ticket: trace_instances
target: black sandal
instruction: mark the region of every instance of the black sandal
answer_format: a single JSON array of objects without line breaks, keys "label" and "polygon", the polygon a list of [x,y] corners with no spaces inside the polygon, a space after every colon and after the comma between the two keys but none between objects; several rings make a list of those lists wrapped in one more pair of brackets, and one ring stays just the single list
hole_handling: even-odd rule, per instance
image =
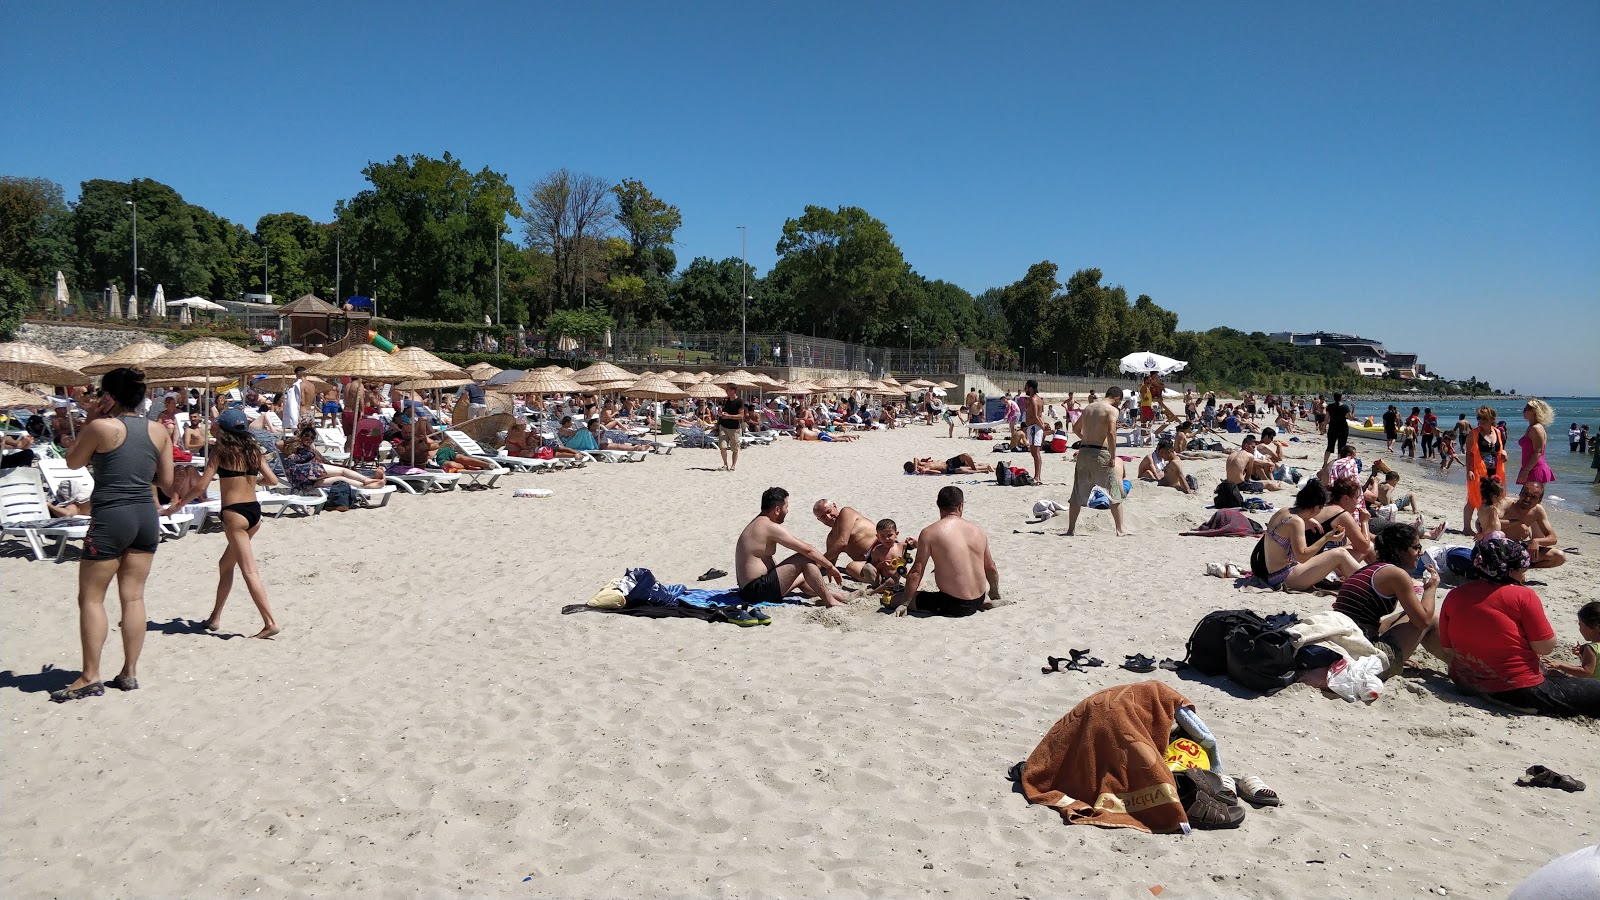
[{"label": "black sandal", "polygon": [[1043,674],[1057,673],[1063,671],[1061,664],[1066,663],[1065,671],[1083,671],[1088,667],[1104,666],[1103,661],[1097,658],[1087,656],[1091,651],[1087,648],[1082,650],[1074,649],[1069,650],[1070,657],[1047,657],[1048,666],[1041,669]]},{"label": "black sandal", "polygon": [[701,581],[707,581],[725,577],[729,574],[726,571],[715,568],[709,569],[696,580]]},{"label": "black sandal", "polygon": [[1579,792],[1585,790],[1585,784],[1571,776],[1560,774],[1541,765],[1534,765],[1527,769],[1525,775],[1517,779],[1516,783],[1521,786],[1556,788],[1568,792]]},{"label": "black sandal", "polygon": [[1139,654],[1125,656],[1125,662],[1119,667],[1137,673],[1146,673],[1154,671],[1156,667],[1156,660],[1151,657]]},{"label": "black sandal", "polygon": [[60,703],[89,698],[104,696],[104,686],[102,682],[95,682],[78,688],[65,688],[50,693],[49,697],[50,701]]}]

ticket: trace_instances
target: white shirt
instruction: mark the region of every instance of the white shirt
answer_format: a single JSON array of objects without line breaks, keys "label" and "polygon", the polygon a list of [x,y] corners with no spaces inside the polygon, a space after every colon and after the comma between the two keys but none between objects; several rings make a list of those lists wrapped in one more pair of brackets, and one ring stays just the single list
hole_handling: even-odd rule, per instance
[{"label": "white shirt", "polygon": [[303,388],[301,379],[296,379],[283,391],[283,406],[282,423],[286,431],[292,432],[297,430],[303,402]]}]

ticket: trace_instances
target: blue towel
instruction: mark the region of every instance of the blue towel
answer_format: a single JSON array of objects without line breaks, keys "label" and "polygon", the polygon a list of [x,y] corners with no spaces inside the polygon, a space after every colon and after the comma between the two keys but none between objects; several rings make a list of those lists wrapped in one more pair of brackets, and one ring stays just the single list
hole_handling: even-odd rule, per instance
[{"label": "blue towel", "polygon": [[[696,589],[687,589],[678,597],[679,603],[701,607],[727,606],[742,603],[739,593],[736,589],[724,590]],[[796,605],[804,602],[800,595],[790,595],[779,603],[766,603],[754,604],[758,606]]]}]

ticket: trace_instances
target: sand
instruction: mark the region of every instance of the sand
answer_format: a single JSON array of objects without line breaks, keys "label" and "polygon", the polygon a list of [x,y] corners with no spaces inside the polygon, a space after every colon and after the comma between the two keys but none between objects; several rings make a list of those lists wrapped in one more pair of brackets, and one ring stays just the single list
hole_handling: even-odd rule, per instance
[{"label": "sand", "polygon": [[[782,608],[769,628],[559,612],[631,566],[649,566],[666,582],[690,581],[711,566],[732,570],[731,544],[769,484],[792,491],[791,527],[818,544],[825,531],[808,511],[823,496],[914,530],[934,519],[934,492],[952,479],[900,475],[903,459],[967,451],[993,462],[992,444],[944,438],[944,428],[915,427],[834,446],[783,441],[746,451],[736,474],[717,472],[714,451],[680,451],[643,462],[505,480],[555,489],[552,499],[513,499],[510,490],[398,498],[385,510],[268,521],[255,543],[284,633],[277,641],[245,640],[260,624],[240,584],[217,637],[169,624],[207,614],[223,540],[211,532],[162,545],[149,585],[150,631],[136,692],[55,706],[44,695],[77,674],[76,566],[0,558],[0,688],[5,726],[0,872],[12,897],[302,896],[735,897],[1148,897],[1158,884],[1164,897],[1499,896],[1548,859],[1598,840],[1591,796],[1514,787],[1524,768],[1539,762],[1600,786],[1596,723],[1513,717],[1460,697],[1437,671],[1407,673],[1369,708],[1303,686],[1255,699],[1221,681],[1118,669],[1041,676],[1044,657],[1086,647],[1113,664],[1132,653],[1179,657],[1194,622],[1213,608],[1320,610],[1330,601],[1313,595],[1249,594],[1201,573],[1207,560],[1248,561],[1249,540],[1176,537],[1201,520],[1222,461],[1190,464],[1208,492],[1204,499],[1139,484],[1127,506],[1133,537],[1114,538],[1107,514],[1086,511],[1079,537],[1059,537],[1064,520],[1024,525],[1035,499],[1067,500],[1067,460],[1047,456],[1045,484],[1025,489],[966,483],[969,517],[989,531],[1011,605],[964,620],[883,617],[872,602],[840,612]],[[1283,808],[1251,812],[1239,831],[1160,836],[1064,826],[1055,812],[1026,805],[1004,777],[1058,717],[1091,691],[1138,678],[1163,678],[1190,698],[1221,740],[1231,771],[1260,773],[1285,798]],[[1558,514],[1563,544],[1582,552],[1539,589],[1565,646],[1576,641],[1575,608],[1595,595],[1596,519]],[[1461,489],[1408,477],[1426,509],[1458,525]],[[114,628],[105,663],[112,675],[122,656]]]}]

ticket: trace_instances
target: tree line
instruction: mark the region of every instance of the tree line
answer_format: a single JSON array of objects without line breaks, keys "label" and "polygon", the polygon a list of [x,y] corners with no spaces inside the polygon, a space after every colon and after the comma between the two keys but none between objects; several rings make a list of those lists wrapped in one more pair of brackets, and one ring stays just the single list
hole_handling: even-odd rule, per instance
[{"label": "tree line", "polygon": [[973,294],[959,285],[922,275],[907,261],[886,224],[859,207],[806,207],[782,226],[773,267],[763,275],[737,258],[697,257],[680,268],[674,248],[682,211],[640,182],[557,168],[518,191],[503,174],[484,168],[473,172],[447,152],[440,158],[417,155],[368,164],[365,189],[335,204],[329,222],[291,211],[263,215],[249,228],[186,201],[173,187],[151,179],[84,181],[75,202],[66,202],[61,186],[40,178],[0,176],[0,333],[53,286],[57,270],[88,297],[113,284],[126,296],[132,282],[133,218],[138,220],[138,293],[147,299],[161,283],[168,295],[234,299],[245,293],[272,293],[281,303],[310,292],[328,299],[372,295],[385,318],[559,326],[572,334],[616,326],[666,325],[681,331],[737,332],[744,310],[750,331],[790,331],[885,346],[968,347],[1039,372],[1107,373],[1127,353],[1147,350],[1191,361],[1185,379],[1203,383],[1247,385],[1290,372],[1331,385],[1349,373],[1336,350],[1273,344],[1262,334],[1219,328],[1204,332],[1178,331],[1178,316],[1144,293],[1132,298],[1095,268],[1077,269],[1062,282],[1055,262],[1039,261],[1016,282]]}]

